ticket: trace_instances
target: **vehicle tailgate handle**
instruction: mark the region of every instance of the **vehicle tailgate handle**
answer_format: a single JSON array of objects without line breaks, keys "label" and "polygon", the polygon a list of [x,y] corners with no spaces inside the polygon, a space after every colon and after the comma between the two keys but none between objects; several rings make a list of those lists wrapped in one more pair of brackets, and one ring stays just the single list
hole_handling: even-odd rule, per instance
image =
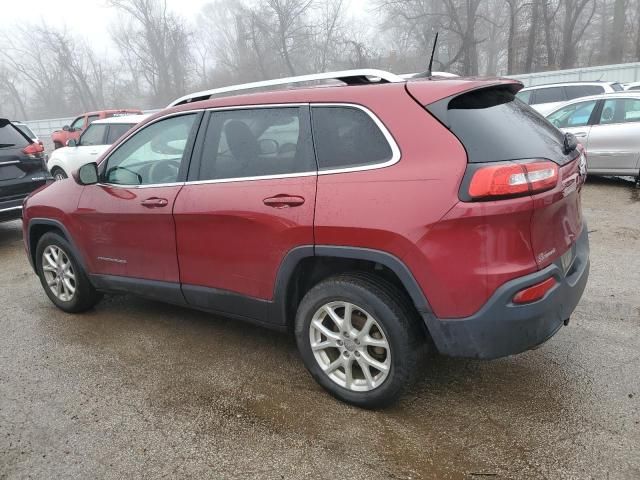
[{"label": "vehicle tailgate handle", "polygon": [[285,208],[299,206],[304,204],[305,200],[303,197],[292,195],[280,194],[275,196],[264,199],[263,202],[266,205],[275,208]]},{"label": "vehicle tailgate handle", "polygon": [[146,199],[141,202],[141,205],[145,207],[152,208],[160,207],[164,207],[168,205],[168,200],[163,198],[153,197]]}]

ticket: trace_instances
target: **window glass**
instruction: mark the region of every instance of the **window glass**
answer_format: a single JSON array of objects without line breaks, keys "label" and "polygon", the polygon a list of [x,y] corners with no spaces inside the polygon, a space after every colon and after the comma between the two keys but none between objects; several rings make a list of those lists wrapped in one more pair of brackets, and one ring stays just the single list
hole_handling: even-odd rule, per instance
[{"label": "window glass", "polygon": [[558,128],[564,128],[584,126],[588,124],[591,115],[598,101],[594,100],[592,101],[582,102],[566,106],[548,116],[547,119]]},{"label": "window glass", "polygon": [[624,89],[624,88],[620,83],[616,82],[616,83],[611,84],[612,89],[615,91],[623,91]]},{"label": "window glass", "polygon": [[640,90],[640,85],[635,85],[637,86],[633,86],[628,89],[630,90]]},{"label": "window glass", "polygon": [[205,180],[252,177],[307,172],[316,170],[309,126],[308,109],[300,107],[284,107],[278,108],[243,109],[213,112],[207,130],[200,172],[200,179]]},{"label": "window glass", "polygon": [[188,114],[158,121],[142,129],[123,143],[109,156],[103,177],[107,183],[128,185],[173,183],[177,181],[180,167],[183,160],[185,149],[196,118],[197,114]]},{"label": "window glass", "polygon": [[611,99],[605,101],[603,107],[600,119],[600,124],[608,124],[619,123],[636,122],[640,121],[640,99]]},{"label": "window glass", "polygon": [[89,125],[95,121],[99,119],[99,115],[92,115],[88,117],[87,121],[87,125]]},{"label": "window glass", "polygon": [[12,124],[5,120],[0,119],[0,148],[9,147],[23,147],[28,146],[29,142]]},{"label": "window glass", "polygon": [[84,117],[77,117],[70,126],[70,129],[80,129],[83,127],[84,123]]},{"label": "window glass", "polygon": [[14,126],[24,133],[26,135],[31,139],[35,139],[35,135],[33,132],[27,125],[23,124],[14,124]]},{"label": "window glass", "polygon": [[118,139],[121,137],[135,125],[133,124],[109,124],[109,130],[107,135],[106,144],[110,145],[114,143]]},{"label": "window glass", "polygon": [[596,85],[576,85],[574,86],[565,86],[565,90],[567,99],[571,100],[572,99],[604,93],[604,87]]},{"label": "window glass", "polygon": [[535,104],[539,104],[556,102],[560,102],[565,100],[564,92],[562,87],[551,87],[547,88],[541,88],[535,90]]},{"label": "window glass", "polygon": [[393,153],[389,143],[380,129],[367,113],[355,107],[344,107],[321,106],[312,108],[312,121],[316,151],[320,170],[364,166],[388,161],[392,158]]},{"label": "window glass", "polygon": [[516,94],[516,98],[527,104],[531,103],[530,102],[531,96],[531,91],[521,91]]},{"label": "window glass", "polygon": [[104,137],[107,129],[107,125],[103,124],[98,124],[94,125],[90,125],[84,132],[81,136],[79,144],[83,146],[100,145],[104,144]]}]

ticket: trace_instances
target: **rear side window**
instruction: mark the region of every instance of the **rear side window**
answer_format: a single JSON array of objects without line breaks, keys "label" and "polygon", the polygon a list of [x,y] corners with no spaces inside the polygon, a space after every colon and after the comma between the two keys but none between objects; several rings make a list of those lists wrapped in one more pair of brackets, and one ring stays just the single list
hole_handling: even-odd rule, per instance
[{"label": "rear side window", "polygon": [[0,120],[0,148],[7,147],[26,147],[30,143],[18,129],[9,122]]},{"label": "rear side window", "polygon": [[611,99],[605,101],[601,113],[600,124],[610,124],[621,123],[640,122],[640,100],[636,99]]},{"label": "rear side window", "polygon": [[516,94],[517,98],[523,102],[527,104],[530,104],[531,96],[532,91],[521,91]]},{"label": "rear side window", "polygon": [[99,115],[92,115],[87,118],[87,125],[89,125],[93,122],[99,119]]},{"label": "rear side window", "polygon": [[104,145],[104,139],[107,128],[107,125],[103,124],[98,124],[94,125],[90,125],[81,136],[80,141],[81,146]]},{"label": "rear side window", "polygon": [[596,85],[579,85],[575,86],[565,86],[566,95],[569,100],[582,97],[604,93],[604,87]]},{"label": "rear side window", "polygon": [[106,144],[109,145],[113,144],[117,139],[121,137],[135,125],[132,124],[109,124],[109,130],[107,135]]},{"label": "rear side window", "polygon": [[351,107],[318,106],[312,108],[312,118],[313,132],[318,163],[320,170],[326,170],[359,167],[387,162],[393,159],[393,151],[386,137],[371,116],[359,108]]},{"label": "rear side window", "polygon": [[[446,99],[428,106],[428,110],[434,115],[457,136],[466,149],[469,162],[488,162],[535,158],[544,158],[564,163],[565,159],[562,149],[564,137],[561,132],[535,111],[517,99],[509,87],[495,87],[477,90],[461,95],[450,100]],[[447,103],[446,110],[442,107]]]},{"label": "rear side window", "polygon": [[243,178],[291,174],[315,171],[316,167],[310,131],[308,107],[274,107],[272,108],[246,109],[212,112],[207,129],[199,176],[201,180],[239,179]]},{"label": "rear side window", "polygon": [[616,82],[616,83],[611,84],[612,89],[615,91],[623,91],[624,89],[624,88],[621,84]]},{"label": "rear side window", "polygon": [[535,101],[531,104],[540,104],[547,103],[560,102],[565,100],[565,96],[564,92],[563,87],[550,87],[546,88],[535,89]]}]

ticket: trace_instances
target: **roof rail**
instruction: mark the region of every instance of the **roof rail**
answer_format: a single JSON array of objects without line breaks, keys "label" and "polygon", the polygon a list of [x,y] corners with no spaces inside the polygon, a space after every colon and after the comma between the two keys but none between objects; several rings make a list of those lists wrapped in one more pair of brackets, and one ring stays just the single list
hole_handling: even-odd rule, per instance
[{"label": "roof rail", "polygon": [[356,70],[351,70],[305,75],[234,85],[194,93],[181,97],[169,104],[167,108],[196,101],[206,100],[216,95],[241,91],[275,86],[324,80],[338,80],[350,85],[360,85],[376,83],[400,83],[406,81],[399,76],[389,72],[375,69],[358,69]]}]

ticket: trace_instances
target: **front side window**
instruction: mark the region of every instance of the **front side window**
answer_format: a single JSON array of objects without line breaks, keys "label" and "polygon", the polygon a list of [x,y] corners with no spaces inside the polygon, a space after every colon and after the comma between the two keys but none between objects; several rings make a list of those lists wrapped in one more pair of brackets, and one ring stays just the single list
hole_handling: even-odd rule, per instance
[{"label": "front side window", "polygon": [[202,180],[217,180],[290,174],[308,172],[316,170],[309,124],[308,107],[271,107],[270,108],[244,109],[212,112],[207,130],[199,177]]},{"label": "front side window", "polygon": [[640,121],[640,99],[611,99],[605,101],[603,107],[599,124],[609,124],[635,122]]},{"label": "front side window", "polygon": [[558,102],[564,101],[565,97],[563,87],[549,87],[547,88],[541,88],[535,90],[535,104],[540,104]]},{"label": "front side window", "polygon": [[592,101],[582,102],[566,106],[548,116],[548,120],[554,125],[559,128],[565,128],[586,126],[598,101],[594,100]]},{"label": "front side window", "polygon": [[134,126],[134,124],[109,124],[109,130],[107,136],[106,144],[110,145],[114,143]]},{"label": "front side window", "polygon": [[107,128],[107,125],[103,124],[98,124],[94,125],[90,125],[85,131],[80,138],[79,145],[85,146],[100,145],[104,144],[104,139]]},{"label": "front side window", "polygon": [[84,123],[84,117],[79,117],[75,119],[70,126],[70,130],[75,130],[80,129],[83,127]]},{"label": "front side window", "polygon": [[393,151],[385,136],[373,119],[365,112],[359,108],[338,106],[317,106],[312,108],[312,121],[318,165],[320,170],[325,170],[360,167],[387,162],[393,158]]},{"label": "front side window", "polygon": [[158,121],[142,129],[123,143],[109,156],[103,175],[103,180],[107,183],[125,185],[151,185],[177,182],[181,165],[184,160],[184,155],[196,118],[198,114],[187,114]]}]

